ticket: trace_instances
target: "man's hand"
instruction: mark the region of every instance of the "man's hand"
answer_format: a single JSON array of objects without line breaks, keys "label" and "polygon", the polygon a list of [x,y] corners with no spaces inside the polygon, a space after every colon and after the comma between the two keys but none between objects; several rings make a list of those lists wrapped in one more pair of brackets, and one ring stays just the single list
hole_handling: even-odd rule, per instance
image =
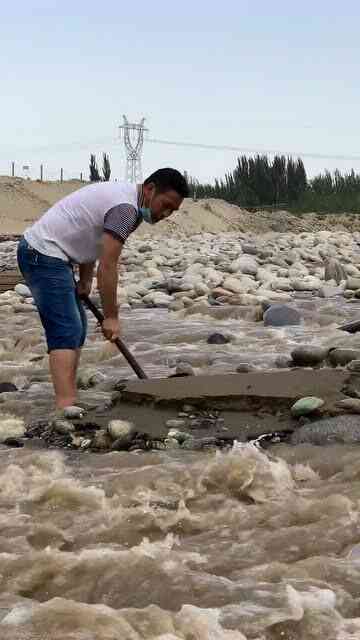
[{"label": "man's hand", "polygon": [[77,288],[77,293],[80,297],[83,296],[89,296],[91,292],[92,288],[92,280],[84,281],[81,280],[77,282],[76,290]]},{"label": "man's hand", "polygon": [[120,323],[118,317],[109,317],[105,318],[102,324],[102,332],[105,338],[111,342],[114,342],[120,335]]}]

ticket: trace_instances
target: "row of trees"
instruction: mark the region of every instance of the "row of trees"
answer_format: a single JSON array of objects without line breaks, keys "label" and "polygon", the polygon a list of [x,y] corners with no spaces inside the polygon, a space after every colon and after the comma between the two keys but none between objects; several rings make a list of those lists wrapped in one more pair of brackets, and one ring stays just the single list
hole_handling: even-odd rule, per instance
[{"label": "row of trees", "polygon": [[295,161],[284,156],[275,156],[272,162],[266,155],[251,157],[243,156],[239,157],[235,169],[231,172],[226,174],[224,179],[216,180],[214,185],[208,184],[200,184],[197,180],[189,179],[191,192],[198,197],[213,197],[222,198],[230,202],[244,206],[274,205],[278,206],[283,203],[295,203],[307,189],[307,178],[304,165],[300,157]]},{"label": "row of trees", "polygon": [[360,212],[360,174],[355,174],[354,169],[349,173],[342,174],[338,169],[332,174],[327,171],[309,180],[303,163],[300,157],[296,160],[282,156],[275,156],[272,161],[266,155],[257,155],[253,157],[239,156],[235,169],[225,175],[224,179],[215,180],[215,184],[203,184],[192,178],[188,178],[191,195],[198,198],[209,197],[220,198],[243,207],[259,207],[263,206],[278,207],[286,207],[300,212],[313,211],[323,212],[334,211]]},{"label": "row of trees", "polygon": [[111,171],[110,162],[108,154],[104,153],[103,154],[102,177],[100,174],[97,163],[96,156],[93,154],[90,155],[90,160],[89,169],[90,171],[89,178],[91,182],[109,181],[111,176]]}]

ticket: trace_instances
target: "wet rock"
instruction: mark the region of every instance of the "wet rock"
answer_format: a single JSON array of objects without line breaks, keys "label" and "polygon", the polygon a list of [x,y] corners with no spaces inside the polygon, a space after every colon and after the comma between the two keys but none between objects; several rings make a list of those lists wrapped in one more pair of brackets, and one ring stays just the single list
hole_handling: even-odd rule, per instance
[{"label": "wet rock", "polygon": [[341,400],[336,403],[336,407],[343,410],[348,412],[351,413],[359,414],[360,412],[360,399],[356,398],[346,398]]},{"label": "wet rock", "polygon": [[343,280],[347,280],[347,274],[345,269],[337,259],[332,258],[328,258],[324,260],[325,268],[325,281],[334,280],[338,285]]},{"label": "wet rock", "polygon": [[179,376],[191,376],[195,375],[195,372],[193,368],[189,363],[183,362],[184,363],[179,363],[176,367],[175,374]]},{"label": "wet rock", "polygon": [[248,373],[256,371],[256,367],[253,365],[249,363],[240,363],[236,368],[236,372],[239,373]]},{"label": "wet rock", "polygon": [[14,291],[20,296],[24,298],[32,298],[32,294],[30,290],[25,284],[20,283],[15,286]]},{"label": "wet rock", "polygon": [[76,419],[80,419],[84,416],[85,412],[85,410],[81,407],[79,407],[75,405],[70,405],[72,406],[65,407],[63,410],[63,414],[64,418],[71,420]]},{"label": "wet rock", "polygon": [[330,350],[328,357],[330,362],[334,366],[345,366],[353,360],[360,360],[360,350],[341,348],[336,348]]},{"label": "wet rock", "polygon": [[24,441],[19,438],[11,437],[4,439],[3,444],[5,445],[12,448],[20,448],[24,447]]},{"label": "wet rock", "polygon": [[313,422],[296,430],[292,435],[290,439],[291,444],[295,445],[303,443],[308,443],[316,445],[324,445],[334,443],[360,443],[360,420],[358,416],[346,415],[342,415]]},{"label": "wet rock", "polygon": [[9,393],[18,391],[18,389],[15,384],[7,382],[3,382],[1,383],[0,384],[0,394],[3,393]]},{"label": "wet rock", "polygon": [[292,361],[296,366],[305,367],[309,367],[316,366],[322,363],[328,355],[329,349],[322,347],[314,345],[300,345],[294,349],[291,353]]},{"label": "wet rock", "polygon": [[265,326],[283,327],[284,326],[300,325],[302,323],[302,319],[301,315],[297,310],[290,307],[286,305],[273,305],[265,312],[263,317]]},{"label": "wet rock", "polygon": [[212,333],[207,339],[207,343],[209,344],[213,344],[217,345],[226,344],[230,342],[230,338],[220,333]]},{"label": "wet rock", "polygon": [[67,420],[56,419],[50,423],[53,430],[57,433],[61,435],[67,435],[72,433],[76,430],[74,426],[71,422]]},{"label": "wet rock", "polygon": [[119,440],[123,439],[125,441],[131,440],[134,434],[134,427],[132,423],[125,420],[116,419],[118,420],[112,420],[108,423],[107,430],[108,434],[110,435],[113,440]]},{"label": "wet rock", "polygon": [[104,430],[101,429],[95,432],[94,436],[91,443],[91,448],[97,450],[110,450],[113,443],[113,441],[109,434]]},{"label": "wet rock", "polygon": [[317,411],[323,407],[325,401],[320,398],[314,397],[305,397],[298,400],[291,408],[291,413],[293,417],[306,416],[313,413]]}]

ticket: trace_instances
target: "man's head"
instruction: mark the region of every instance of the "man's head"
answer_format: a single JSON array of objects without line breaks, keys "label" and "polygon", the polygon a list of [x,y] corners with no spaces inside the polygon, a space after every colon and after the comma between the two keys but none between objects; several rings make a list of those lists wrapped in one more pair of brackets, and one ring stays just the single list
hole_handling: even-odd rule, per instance
[{"label": "man's head", "polygon": [[170,168],[158,169],[144,181],[143,189],[145,206],[151,209],[153,222],[157,222],[167,217],[179,209],[184,197],[188,197],[189,191],[185,177],[177,170]]}]

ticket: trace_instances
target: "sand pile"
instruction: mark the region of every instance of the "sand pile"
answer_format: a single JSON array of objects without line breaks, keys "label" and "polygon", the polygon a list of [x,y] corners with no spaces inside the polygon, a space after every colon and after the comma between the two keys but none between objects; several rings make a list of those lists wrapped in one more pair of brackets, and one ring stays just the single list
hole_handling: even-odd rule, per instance
[{"label": "sand pile", "polygon": [[[329,230],[360,231],[360,218],[355,215],[346,215],[342,214],[323,216],[308,214],[302,217],[295,216],[285,211],[263,211],[251,212],[217,199],[208,199],[195,202],[191,199],[186,199],[180,212],[173,215],[170,219],[151,228],[147,225],[142,225],[136,234],[141,237],[145,236],[178,235],[191,236],[198,233],[207,232],[216,234],[231,231],[249,232],[256,235],[271,232],[293,232]],[[0,177],[0,234],[19,234],[53,204],[66,195],[85,185],[77,180],[62,182],[50,182],[28,181],[23,178]]]}]

